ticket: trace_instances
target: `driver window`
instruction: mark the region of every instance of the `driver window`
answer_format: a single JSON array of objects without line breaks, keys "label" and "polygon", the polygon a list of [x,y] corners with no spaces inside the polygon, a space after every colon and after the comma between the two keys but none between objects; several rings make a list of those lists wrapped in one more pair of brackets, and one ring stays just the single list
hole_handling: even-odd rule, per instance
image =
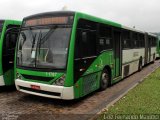
[{"label": "driver window", "polygon": [[3,51],[4,49],[4,54],[7,55],[13,55],[15,51],[16,44],[18,35],[18,32],[16,32],[12,29],[11,29],[7,31],[4,43],[4,47]]}]

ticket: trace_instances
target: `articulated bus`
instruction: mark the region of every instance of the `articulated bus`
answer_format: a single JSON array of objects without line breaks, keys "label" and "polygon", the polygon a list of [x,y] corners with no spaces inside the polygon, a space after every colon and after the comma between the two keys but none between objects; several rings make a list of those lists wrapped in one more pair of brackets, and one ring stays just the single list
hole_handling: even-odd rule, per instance
[{"label": "articulated bus", "polygon": [[105,90],[109,86],[119,81],[137,71],[142,69],[143,66],[155,60],[157,52],[156,50],[157,42],[157,36],[149,33],[126,27],[120,24],[88,15],[83,13],[66,11],[60,11],[58,12],[51,12],[33,15],[23,19],[22,27],[21,28],[17,45],[16,62],[16,78],[15,82],[17,90],[26,93],[45,97],[70,100],[82,97],[98,89]]},{"label": "articulated bus", "polygon": [[18,34],[21,23],[20,21],[10,20],[0,20],[0,86],[7,86],[14,85],[14,59],[15,53],[16,43],[18,36]]}]

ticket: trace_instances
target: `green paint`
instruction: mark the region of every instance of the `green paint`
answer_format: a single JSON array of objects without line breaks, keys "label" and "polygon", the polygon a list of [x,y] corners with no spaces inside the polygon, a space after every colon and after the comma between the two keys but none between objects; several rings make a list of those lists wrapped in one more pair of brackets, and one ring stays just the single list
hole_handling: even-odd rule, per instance
[{"label": "green paint", "polygon": [[[86,71],[74,86],[75,96],[76,98],[85,96],[85,95],[90,93],[98,89],[99,89],[100,85],[101,73],[105,66],[112,66],[114,60],[113,55],[113,51],[106,51],[108,52],[104,52],[97,57],[96,59]],[[94,82],[96,83],[92,85],[91,83],[88,87],[92,87],[89,89],[91,90],[86,93],[83,92],[85,88],[84,87],[83,83],[85,83],[85,82],[84,78],[88,76],[90,76],[91,75],[97,75],[97,77]],[[110,70],[112,70],[112,76],[113,78],[115,74],[114,70],[115,72],[114,68]],[[90,80],[89,78],[88,80]]]},{"label": "green paint", "polygon": [[9,86],[7,85],[14,85],[14,69],[12,69],[8,70],[7,72],[5,72],[3,76],[5,84],[5,85]]},{"label": "green paint", "polygon": [[75,13],[74,20],[74,21],[72,29],[71,38],[69,48],[69,52],[68,56],[69,54],[68,58],[67,71],[65,83],[65,85],[64,83],[65,87],[68,87],[73,86],[73,73],[74,73],[73,69],[74,57],[74,53],[75,39],[76,35],[75,37],[76,32],[77,22],[77,16]]}]

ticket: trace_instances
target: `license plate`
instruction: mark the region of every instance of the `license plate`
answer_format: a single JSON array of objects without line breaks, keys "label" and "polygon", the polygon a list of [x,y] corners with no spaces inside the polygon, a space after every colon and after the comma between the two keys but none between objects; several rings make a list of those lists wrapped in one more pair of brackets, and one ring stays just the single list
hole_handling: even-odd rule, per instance
[{"label": "license plate", "polygon": [[31,88],[36,90],[40,90],[40,86],[32,85],[31,84]]}]

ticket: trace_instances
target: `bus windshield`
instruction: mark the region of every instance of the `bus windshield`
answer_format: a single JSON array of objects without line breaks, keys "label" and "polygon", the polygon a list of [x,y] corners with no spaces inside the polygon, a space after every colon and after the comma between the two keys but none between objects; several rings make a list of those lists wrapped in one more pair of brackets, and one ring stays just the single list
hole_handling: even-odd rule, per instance
[{"label": "bus windshield", "polygon": [[25,28],[21,30],[19,38],[17,54],[17,65],[23,67],[42,68],[54,69],[65,69],[67,60],[67,57],[69,42],[71,31],[71,27],[60,25],[59,26],[55,25],[57,26],[47,27],[48,28],[44,27]]}]

